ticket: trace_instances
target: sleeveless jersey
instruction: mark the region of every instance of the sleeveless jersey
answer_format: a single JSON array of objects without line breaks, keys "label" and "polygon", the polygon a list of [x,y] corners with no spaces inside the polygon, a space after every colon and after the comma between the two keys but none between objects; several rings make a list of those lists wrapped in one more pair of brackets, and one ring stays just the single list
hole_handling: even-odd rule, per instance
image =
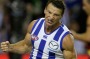
[{"label": "sleeveless jersey", "polygon": [[31,38],[32,36],[31,40],[32,44],[33,47],[31,52],[30,57],[29,59],[64,59],[63,53],[62,49],[63,51],[62,44],[63,39],[67,34],[71,34],[70,33],[67,27],[63,24],[62,24],[56,29],[51,33],[50,34],[46,34],[44,24],[45,26],[45,20],[44,19],[46,18],[41,18],[37,20],[33,27],[31,33]]}]

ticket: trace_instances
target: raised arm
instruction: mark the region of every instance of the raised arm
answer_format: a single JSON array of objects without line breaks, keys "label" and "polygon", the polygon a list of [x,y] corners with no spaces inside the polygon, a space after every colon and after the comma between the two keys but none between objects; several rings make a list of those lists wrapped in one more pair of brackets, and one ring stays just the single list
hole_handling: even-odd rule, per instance
[{"label": "raised arm", "polygon": [[63,39],[63,41],[62,45],[64,50],[63,49],[64,58],[67,59],[76,59],[76,53],[74,47],[73,37],[69,34]]},{"label": "raised arm", "polygon": [[34,24],[36,21],[37,20],[35,20],[31,22],[28,27],[27,33],[24,39],[14,44],[10,44],[8,41],[4,42],[1,43],[1,47],[2,51],[6,52],[10,52],[19,53],[20,54],[25,53],[31,50],[31,34],[30,33]]}]

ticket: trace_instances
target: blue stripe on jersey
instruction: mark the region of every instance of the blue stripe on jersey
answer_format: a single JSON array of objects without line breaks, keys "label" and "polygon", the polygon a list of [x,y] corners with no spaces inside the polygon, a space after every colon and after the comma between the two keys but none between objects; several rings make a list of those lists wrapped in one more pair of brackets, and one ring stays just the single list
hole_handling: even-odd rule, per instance
[{"label": "blue stripe on jersey", "polygon": [[62,24],[62,27],[64,27],[64,24]]},{"label": "blue stripe on jersey", "polygon": [[[38,34],[41,28],[44,21],[45,20],[42,20],[35,31],[33,35],[38,36]],[[31,40],[33,47],[34,45],[34,40]]]},{"label": "blue stripe on jersey", "polygon": [[64,30],[63,29],[61,26],[55,35],[54,38],[54,40],[58,41],[60,36]]},{"label": "blue stripe on jersey", "polygon": [[[40,24],[38,26],[36,29],[33,35],[35,35],[38,36],[38,34],[43,24],[44,20],[41,20]],[[31,40],[33,45],[33,48],[34,48],[34,40]],[[33,55],[31,56],[32,59]],[[34,54],[32,53],[32,54]]]},{"label": "blue stripe on jersey", "polygon": [[32,59],[34,48],[32,48],[31,55],[30,53],[29,59]]},{"label": "blue stripe on jersey", "polygon": [[69,31],[65,33],[62,37],[60,43],[60,48],[63,52],[62,43],[64,38],[67,34],[71,34],[70,33]]},{"label": "blue stripe on jersey", "polygon": [[30,58],[28,59],[32,59],[34,48],[33,46],[32,49],[32,50],[30,54]]},{"label": "blue stripe on jersey", "polygon": [[41,20],[41,21],[34,33],[34,35],[36,35],[37,36],[41,28],[44,21],[45,20]]},{"label": "blue stripe on jersey", "polygon": [[43,52],[46,42],[45,40],[41,39],[41,40],[38,50],[40,51],[38,51],[36,59],[42,59]]},{"label": "blue stripe on jersey", "polygon": [[49,56],[48,59],[55,59],[55,53],[51,52],[49,52]]},{"label": "blue stripe on jersey", "polygon": [[[40,19],[38,19],[35,23],[33,27],[32,26],[31,34],[32,32]],[[32,45],[34,45],[34,41],[32,40],[31,39]]]},{"label": "blue stripe on jersey", "polygon": [[32,28],[31,33],[33,31],[36,25],[40,19],[38,19],[35,23],[33,27]]},{"label": "blue stripe on jersey", "polygon": [[[37,24],[40,20],[39,18],[35,23],[33,27],[32,26],[31,34]],[[34,45],[34,40],[31,40],[32,44],[33,45]],[[34,48],[35,47],[33,47],[33,48]]]},{"label": "blue stripe on jersey", "polygon": [[[31,40],[32,45],[34,45],[34,40]],[[33,48],[34,48],[34,47],[33,46]]]},{"label": "blue stripe on jersey", "polygon": [[29,59],[32,59],[34,49],[33,48],[29,57]]}]

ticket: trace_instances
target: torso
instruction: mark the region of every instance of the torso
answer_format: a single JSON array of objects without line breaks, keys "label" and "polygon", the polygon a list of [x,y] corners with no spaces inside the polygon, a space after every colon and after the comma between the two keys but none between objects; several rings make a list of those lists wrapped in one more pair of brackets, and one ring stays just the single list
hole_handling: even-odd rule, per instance
[{"label": "torso", "polygon": [[50,34],[46,34],[45,30],[44,29],[44,25],[45,23],[44,18],[40,18],[40,19],[36,21],[38,22],[36,22],[34,27],[33,28],[31,33],[32,37],[32,38],[31,42],[32,40],[33,49],[32,50],[30,59],[64,59],[62,49],[62,41],[65,36],[70,33],[66,26],[62,24],[61,26],[60,26],[55,30],[51,33]]}]

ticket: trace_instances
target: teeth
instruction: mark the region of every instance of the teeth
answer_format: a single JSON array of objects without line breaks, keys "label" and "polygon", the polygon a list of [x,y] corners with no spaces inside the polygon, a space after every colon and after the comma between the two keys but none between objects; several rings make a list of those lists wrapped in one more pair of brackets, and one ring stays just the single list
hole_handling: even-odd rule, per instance
[{"label": "teeth", "polygon": [[53,21],[49,20],[47,21],[51,22]]},{"label": "teeth", "polygon": [[50,20],[47,22],[52,22]]},{"label": "teeth", "polygon": [[50,19],[48,19],[47,22],[51,24],[52,24],[53,21]]}]

